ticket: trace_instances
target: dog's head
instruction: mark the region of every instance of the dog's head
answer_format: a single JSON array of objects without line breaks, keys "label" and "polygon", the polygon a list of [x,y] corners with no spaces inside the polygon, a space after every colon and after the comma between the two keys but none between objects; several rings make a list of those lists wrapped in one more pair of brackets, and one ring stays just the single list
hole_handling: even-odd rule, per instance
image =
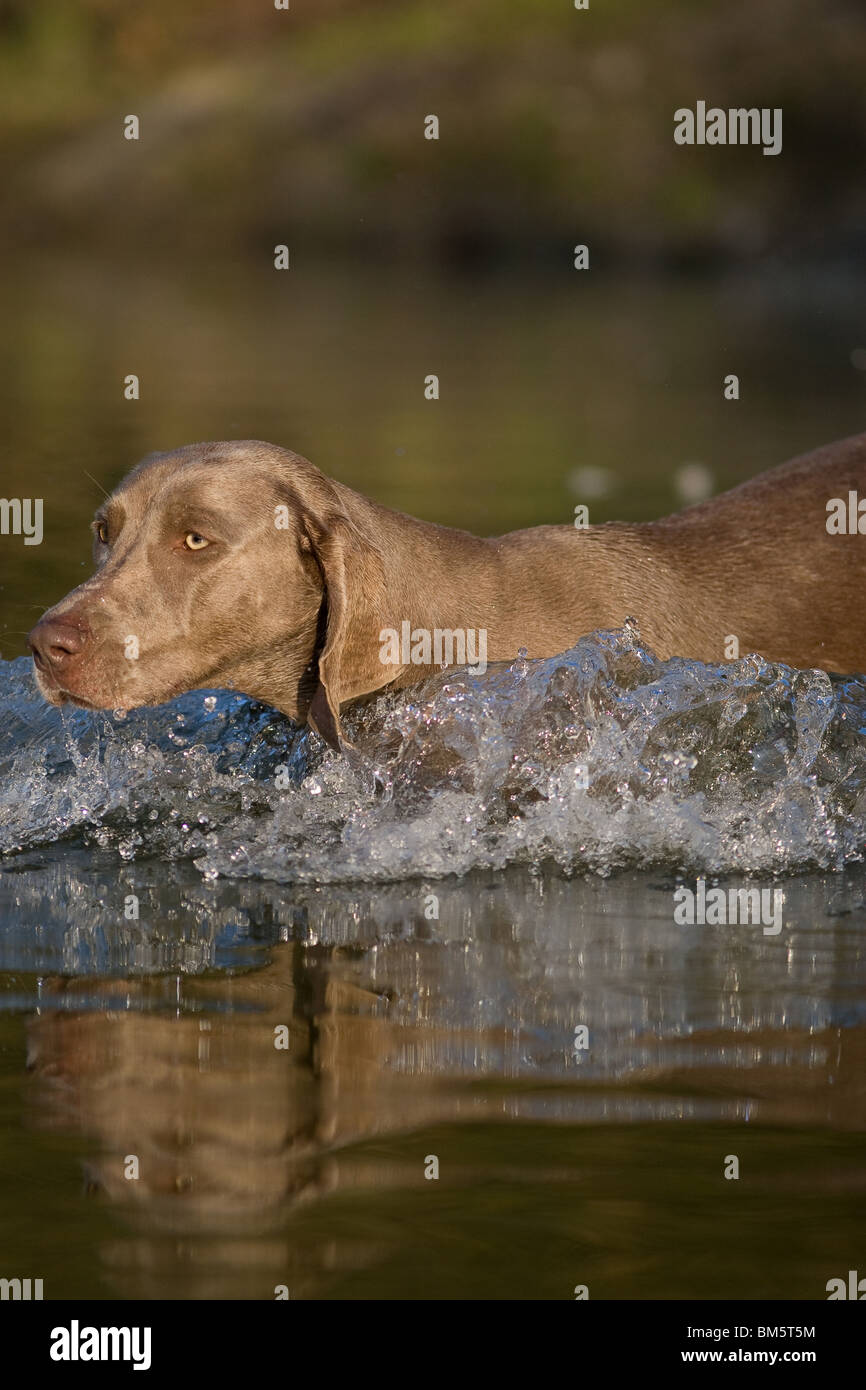
[{"label": "dog's head", "polygon": [[302,723],[307,719],[333,746],[340,746],[339,704],[382,687],[390,676],[378,659],[384,590],[382,557],[368,531],[373,529],[357,495],[329,480],[302,457],[256,440],[198,444],[144,459],[97,511],[92,527],[95,574],[48,611],[29,635],[38,684],[47,701],[96,708],[125,709],[162,703],[193,688],[230,688],[265,701]]}]

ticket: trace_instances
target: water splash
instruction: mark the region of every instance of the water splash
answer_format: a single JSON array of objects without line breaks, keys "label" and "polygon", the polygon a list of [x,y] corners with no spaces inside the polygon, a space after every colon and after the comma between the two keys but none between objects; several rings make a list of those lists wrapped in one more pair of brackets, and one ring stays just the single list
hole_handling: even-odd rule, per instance
[{"label": "water splash", "polygon": [[205,878],[259,876],[285,882],[394,881],[408,877],[437,877],[516,863],[598,873],[647,864],[704,873],[791,872],[805,868],[837,868],[863,859],[866,830],[866,684],[747,658],[724,666],[655,658],[629,624],[619,632],[593,634],[557,658],[490,668],[483,677],[460,672],[434,676],[415,691],[380,699],[343,719],[355,750],[346,758],[264,706],[234,694],[196,692],[159,709],[132,712],[123,719],[46,706],[35,689],[27,660],[0,664],[5,714],[0,738],[0,851],[5,857],[55,843],[97,849],[125,859],[192,859]]}]

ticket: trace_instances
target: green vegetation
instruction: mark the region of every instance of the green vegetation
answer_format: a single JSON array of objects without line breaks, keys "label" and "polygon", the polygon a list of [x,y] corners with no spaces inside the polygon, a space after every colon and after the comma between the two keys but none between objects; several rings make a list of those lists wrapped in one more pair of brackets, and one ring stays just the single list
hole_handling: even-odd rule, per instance
[{"label": "green vegetation", "polygon": [[[402,254],[472,263],[501,254],[558,262],[576,240],[593,242],[600,258],[664,264],[794,253],[846,254],[860,229],[860,173],[866,152],[866,101],[863,90],[866,26],[847,0],[829,0],[819,9],[803,0],[659,0],[650,7],[628,0],[575,12],[569,0],[323,0],[277,12],[262,0],[153,0],[145,7],[114,0],[0,0],[0,89],[4,94],[0,164],[10,210],[0,232],[8,242],[57,242],[120,252],[131,246],[251,250],[284,239],[308,259],[319,252]],[[766,159],[758,148],[683,148],[673,142],[673,112],[700,99],[723,106],[783,107],[784,143],[781,156]],[[123,140],[122,120],[131,111],[141,117],[141,141]],[[439,142],[423,139],[423,118],[432,111],[441,119]]]}]

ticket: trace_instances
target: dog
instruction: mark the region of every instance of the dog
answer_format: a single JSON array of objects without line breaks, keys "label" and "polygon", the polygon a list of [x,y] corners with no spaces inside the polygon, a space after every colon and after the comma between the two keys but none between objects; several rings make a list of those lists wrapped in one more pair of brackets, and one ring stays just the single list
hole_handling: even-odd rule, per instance
[{"label": "dog", "polygon": [[866,433],[809,453],[677,514],[650,523],[608,523],[590,526],[544,525],[489,539],[423,521],[386,508],[326,476],[302,456],[261,441],[204,442],[147,457],[133,469],[97,512],[93,525],[94,575],[43,615],[28,637],[40,691],[51,703],[115,709],[159,704],[194,688],[229,688],[265,702],[301,724],[308,723],[334,748],[342,747],[341,708],[354,701],[419,682],[444,664],[429,634],[483,633],[485,657],[492,662],[555,656],[595,629],[619,628],[631,617],[657,656],[724,662],[732,636],[741,651],[799,667],[851,673],[866,668],[866,544],[859,529],[859,496],[866,496]]}]

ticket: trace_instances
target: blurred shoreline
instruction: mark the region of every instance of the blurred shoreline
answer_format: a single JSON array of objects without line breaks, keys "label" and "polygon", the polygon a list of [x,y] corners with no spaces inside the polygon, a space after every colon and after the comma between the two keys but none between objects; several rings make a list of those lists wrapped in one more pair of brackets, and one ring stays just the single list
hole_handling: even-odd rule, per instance
[{"label": "blurred shoreline", "polygon": [[[6,194],[0,245],[79,246],[138,257],[144,250],[211,255],[219,248],[255,258],[282,242],[303,262],[314,254],[415,260],[471,270],[496,263],[571,266],[573,245],[588,244],[592,267],[630,265],[656,269],[765,263],[767,257],[855,265],[866,237],[866,197],[860,173],[866,161],[866,22],[846,0],[828,0],[818,12],[803,0],[739,0],[729,5],[662,0],[646,12],[633,0],[583,12],[534,0],[437,2],[430,0],[319,0],[315,13],[279,12],[257,0],[226,0],[217,17],[203,0],[153,0],[144,13],[110,0],[81,0],[69,14],[42,0],[4,0],[0,8],[0,173]],[[783,149],[771,160],[754,147],[685,147],[674,144],[674,111],[699,99],[722,106],[779,107],[784,111]],[[140,119],[140,139],[124,139],[124,118],[132,112]],[[440,119],[439,140],[424,139],[424,121],[431,112]]]}]

